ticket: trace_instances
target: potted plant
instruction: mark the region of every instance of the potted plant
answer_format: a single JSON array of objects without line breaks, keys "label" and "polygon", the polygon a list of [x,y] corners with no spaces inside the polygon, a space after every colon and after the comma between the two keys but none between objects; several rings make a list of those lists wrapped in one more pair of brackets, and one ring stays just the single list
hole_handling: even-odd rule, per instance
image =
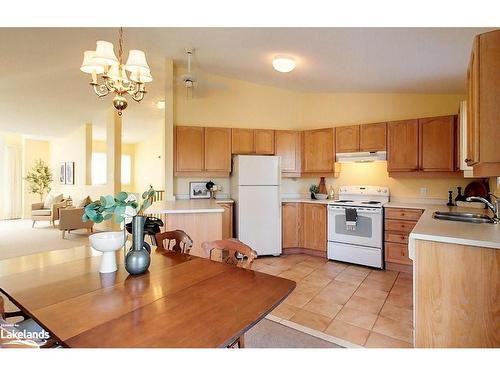
[{"label": "potted plant", "polygon": [[53,181],[53,173],[41,158],[35,161],[35,165],[28,171],[26,177],[24,178],[28,183],[28,188],[30,193],[35,194],[39,194],[41,203],[45,194],[51,191],[50,185]]},{"label": "potted plant", "polygon": [[146,219],[144,212],[152,203],[153,198],[156,192],[151,185],[149,189],[142,194],[142,205],[138,203],[135,195],[127,192],[119,192],[114,197],[110,195],[102,196],[99,201],[93,202],[86,206],[84,214],[81,219],[85,222],[91,220],[97,223],[114,218],[115,222],[124,226],[131,221],[132,225],[132,247],[125,257],[125,267],[130,274],[141,274],[147,271],[150,263],[150,247],[144,240],[144,226]]},{"label": "potted plant", "polygon": [[309,189],[309,190],[311,194],[311,199],[314,199],[315,201],[316,197],[315,194],[319,193],[319,186],[314,184],[312,184]]}]

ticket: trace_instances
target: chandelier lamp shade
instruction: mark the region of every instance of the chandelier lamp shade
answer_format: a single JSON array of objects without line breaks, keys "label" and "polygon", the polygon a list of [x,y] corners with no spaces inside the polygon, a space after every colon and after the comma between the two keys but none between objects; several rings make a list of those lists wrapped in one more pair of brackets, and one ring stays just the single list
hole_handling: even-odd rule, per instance
[{"label": "chandelier lamp shade", "polygon": [[130,50],[127,61],[123,65],[123,29],[120,27],[119,36],[119,43],[118,58],[115,54],[113,44],[106,41],[97,41],[95,51],[85,51],[82,64],[80,70],[85,73],[91,74],[92,79],[90,83],[91,86],[98,97],[103,97],[111,93],[115,94],[113,101],[113,105],[120,116],[128,104],[126,97],[128,94],[134,101],[139,102],[143,99],[146,92],[145,88],[145,84],[153,80],[149,66],[144,52],[140,50]]}]

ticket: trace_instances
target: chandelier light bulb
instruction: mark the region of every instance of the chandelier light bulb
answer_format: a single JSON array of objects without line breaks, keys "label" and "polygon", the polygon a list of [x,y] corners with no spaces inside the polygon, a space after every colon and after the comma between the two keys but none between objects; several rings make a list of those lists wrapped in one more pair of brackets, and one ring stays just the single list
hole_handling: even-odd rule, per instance
[{"label": "chandelier light bulb", "polygon": [[279,72],[286,73],[290,72],[295,68],[296,64],[295,60],[293,58],[284,56],[278,56],[273,59],[273,60],[272,64],[275,70]]}]

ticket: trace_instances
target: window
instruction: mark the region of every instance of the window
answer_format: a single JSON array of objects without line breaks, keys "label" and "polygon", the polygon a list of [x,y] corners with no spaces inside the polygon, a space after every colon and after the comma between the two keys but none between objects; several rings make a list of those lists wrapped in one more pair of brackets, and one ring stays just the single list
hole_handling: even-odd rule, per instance
[{"label": "window", "polygon": [[107,181],[107,159],[105,153],[92,153],[91,172],[91,177],[92,185],[105,185]]},{"label": "window", "polygon": [[[91,172],[92,185],[105,185],[107,182],[107,158],[105,153],[94,152],[92,155],[92,174]],[[132,162],[131,155],[122,155],[121,162],[121,183],[125,185],[131,185],[131,176]]]},{"label": "window", "polygon": [[130,185],[131,183],[131,156],[129,155],[122,155],[121,160],[121,184],[126,185]]}]

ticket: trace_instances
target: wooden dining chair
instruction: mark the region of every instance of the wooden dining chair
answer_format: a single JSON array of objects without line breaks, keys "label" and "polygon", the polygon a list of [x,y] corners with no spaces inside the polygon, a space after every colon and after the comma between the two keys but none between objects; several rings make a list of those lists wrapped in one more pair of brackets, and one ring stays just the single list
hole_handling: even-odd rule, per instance
[{"label": "wooden dining chair", "polygon": [[202,248],[208,257],[208,258],[213,260],[213,251],[218,249],[221,253],[220,258],[221,262],[234,265],[243,268],[250,269],[253,261],[257,258],[257,253],[247,245],[237,239],[232,238],[230,239],[210,241],[202,243]]},{"label": "wooden dining chair", "polygon": [[193,242],[189,235],[182,230],[174,230],[155,234],[155,237],[157,245],[157,249],[162,250],[169,250],[174,251],[185,254],[189,254],[190,251],[193,246]]}]

